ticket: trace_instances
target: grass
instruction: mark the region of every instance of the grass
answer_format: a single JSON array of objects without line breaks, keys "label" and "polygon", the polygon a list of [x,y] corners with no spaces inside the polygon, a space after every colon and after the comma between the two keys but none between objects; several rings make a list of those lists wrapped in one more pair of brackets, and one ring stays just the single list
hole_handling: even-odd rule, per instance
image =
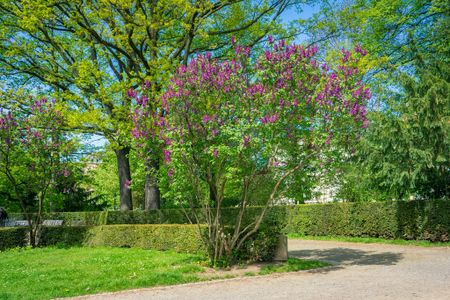
[{"label": "grass", "polygon": [[196,274],[205,270],[201,264],[205,262],[205,258],[198,255],[177,253],[170,251],[165,252],[150,250],[118,248],[70,248],[64,249],[50,248],[27,249],[19,249],[0,252],[0,299],[46,299],[121,290],[162,285],[168,285],[192,282],[201,280]]},{"label": "grass", "polygon": [[310,260],[306,260],[294,258],[290,257],[287,262],[278,264],[272,264],[264,266],[259,272],[259,275],[265,275],[274,273],[293,272],[303,270],[308,270],[313,269],[330,266],[331,264],[325,262]]},{"label": "grass", "polygon": [[[146,250],[135,248],[109,248],[105,247],[91,248],[60,248],[51,247],[47,248],[28,249],[24,248],[11,249],[0,253],[0,299],[49,299],[57,297],[65,297],[146,287],[177,284],[216,279],[221,279],[235,277],[228,274],[223,274],[218,277],[204,276],[208,263],[205,257],[200,255],[178,253],[171,251],[164,251]],[[257,273],[248,272],[242,275],[248,276],[304,270],[327,266],[328,263],[290,258],[286,263],[266,265]]]},{"label": "grass", "polygon": [[288,234],[288,237],[292,239],[314,240],[331,241],[349,242],[360,243],[381,243],[385,244],[406,245],[414,246],[431,247],[450,247],[450,242],[434,242],[422,240],[421,241],[417,240],[390,239],[377,238],[369,237],[356,237],[334,236],[308,236],[296,234]]}]

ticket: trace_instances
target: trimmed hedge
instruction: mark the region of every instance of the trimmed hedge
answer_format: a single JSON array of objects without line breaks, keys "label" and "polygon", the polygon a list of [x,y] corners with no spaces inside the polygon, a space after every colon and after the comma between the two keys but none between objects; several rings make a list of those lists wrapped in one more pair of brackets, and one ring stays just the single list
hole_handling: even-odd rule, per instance
[{"label": "trimmed hedge", "polygon": [[[264,222],[262,230],[276,235],[280,232],[307,235],[313,235],[371,237],[378,237],[390,239],[395,238],[437,241],[449,241],[450,231],[450,200],[428,200],[426,201],[415,201],[340,203],[302,205],[290,206],[279,206],[271,209]],[[126,224],[188,224],[190,211],[181,209],[163,209],[158,211],[100,212],[50,213],[45,215],[43,219],[64,220],[65,225],[76,224],[80,223],[88,226]],[[234,208],[225,208],[222,212],[224,223],[233,226],[238,209]],[[252,207],[248,209],[244,222],[246,224],[257,216],[261,209],[260,207]],[[22,214],[10,214],[11,218],[23,219]],[[63,234],[76,236],[77,232]],[[205,222],[201,218],[199,222]]]},{"label": "trimmed hedge", "polygon": [[[145,249],[164,250],[172,249],[178,252],[198,253],[199,252],[205,253],[205,248],[198,229],[198,225],[151,225],[147,224],[145,225],[114,225],[92,226],[73,226],[43,227],[40,238],[40,246],[47,246],[60,245],[69,247],[72,246],[94,246],[129,247],[137,247]],[[28,230],[27,228],[16,227],[14,228],[0,228],[0,250],[17,247],[22,247],[26,245]]]},{"label": "trimmed hedge", "polygon": [[4,250],[10,248],[18,247],[22,247],[26,245],[26,239],[28,231],[27,228],[0,228],[0,250]]},{"label": "trimmed hedge", "polygon": [[[42,219],[55,220],[63,220],[65,225],[78,226],[76,225],[89,226],[107,225],[130,224],[190,224],[190,220],[196,220],[189,209],[160,209],[162,210],[143,211],[139,210],[131,211],[111,211],[89,212],[59,212],[45,213]],[[233,226],[238,210],[237,208],[224,208],[222,211],[222,216],[225,224]],[[284,219],[286,211],[284,207],[274,207],[269,213],[266,219],[272,219],[272,222]],[[246,223],[260,213],[261,207],[248,207],[244,221]],[[26,219],[22,213],[9,213],[10,219],[22,220]],[[200,223],[206,223],[204,218],[199,213]]]},{"label": "trimmed hedge", "polygon": [[90,235],[85,244],[89,246],[135,247],[146,249],[165,250],[171,249],[179,252],[187,252],[192,253],[205,252],[205,248],[197,225],[176,225],[171,224],[167,225],[110,225],[94,227],[89,233]]},{"label": "trimmed hedge", "polygon": [[[199,229],[197,225],[186,225],[164,224],[157,225],[151,224],[136,224],[132,225],[112,225],[90,226],[75,226],[43,227],[40,239],[40,246],[85,246],[136,247],[146,249],[163,250],[174,250],[178,252],[197,253],[201,253],[206,254],[207,249],[200,235]],[[249,260],[253,261],[266,260],[270,260],[273,256],[279,235],[274,234],[269,227],[263,227],[256,235],[250,238],[236,255],[236,260]],[[26,245],[27,228],[8,228],[0,230],[1,249],[11,248]],[[202,224],[200,228],[206,236],[207,227]]]},{"label": "trimmed hedge", "polygon": [[287,223],[286,232],[304,235],[323,236],[344,236],[392,238],[438,241],[448,242],[450,234],[450,201],[439,200],[431,201],[409,201],[358,203],[344,203],[316,204],[287,207]]}]

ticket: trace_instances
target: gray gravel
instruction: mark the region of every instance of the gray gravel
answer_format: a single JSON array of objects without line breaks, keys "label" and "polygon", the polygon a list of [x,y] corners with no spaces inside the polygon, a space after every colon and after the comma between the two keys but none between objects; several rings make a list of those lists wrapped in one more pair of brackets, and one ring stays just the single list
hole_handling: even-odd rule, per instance
[{"label": "gray gravel", "polygon": [[334,266],[318,270],[263,276],[239,278],[227,280],[189,284],[167,287],[134,290],[121,292],[80,297],[75,299],[165,299],[206,299],[210,300],[271,299],[427,299],[450,299],[450,248],[431,248],[375,244],[363,244],[321,241],[289,240],[290,255],[301,258],[318,259],[331,262]]}]

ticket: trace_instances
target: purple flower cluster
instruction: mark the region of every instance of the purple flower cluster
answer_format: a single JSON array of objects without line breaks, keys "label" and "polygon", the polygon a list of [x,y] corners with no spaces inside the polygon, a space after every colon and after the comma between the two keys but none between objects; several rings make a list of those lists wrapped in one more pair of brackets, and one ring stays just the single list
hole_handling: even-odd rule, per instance
[{"label": "purple flower cluster", "polygon": [[[359,46],[355,47],[354,52],[342,49],[341,65],[335,69],[324,63],[320,64],[316,58],[317,47],[306,48],[298,45],[288,45],[283,41],[275,42],[269,37],[270,48],[255,60],[251,59],[251,48],[235,45],[235,57],[221,62],[208,53],[193,58],[188,65],[178,68],[166,90],[159,99],[153,100],[164,114],[163,119],[159,111],[152,110],[146,111],[142,107],[149,107],[147,98],[132,95],[140,106],[134,114],[133,120],[135,127],[132,132],[133,136],[139,139],[147,139],[149,145],[160,144],[159,149],[165,163],[171,163],[173,146],[182,147],[187,152],[192,151],[197,160],[204,156],[210,159],[219,157],[219,146],[224,144],[235,150],[236,140],[246,149],[253,150],[277,136],[297,147],[301,145],[329,145],[337,132],[332,126],[340,126],[335,120],[342,118],[359,126],[367,127],[366,102],[371,96],[370,92],[358,79],[360,75],[356,66],[359,58],[368,53]],[[233,36],[232,45],[236,44]]]},{"label": "purple flower cluster", "polygon": [[278,118],[279,120],[279,115],[280,114],[276,113],[272,115],[266,115],[262,118],[261,119],[261,123],[264,124],[273,123],[277,122]]},{"label": "purple flower cluster", "polygon": [[12,115],[11,111],[9,111],[5,114],[7,115],[3,115],[2,111],[0,111],[0,130],[8,130],[12,127],[18,126],[16,121]]}]

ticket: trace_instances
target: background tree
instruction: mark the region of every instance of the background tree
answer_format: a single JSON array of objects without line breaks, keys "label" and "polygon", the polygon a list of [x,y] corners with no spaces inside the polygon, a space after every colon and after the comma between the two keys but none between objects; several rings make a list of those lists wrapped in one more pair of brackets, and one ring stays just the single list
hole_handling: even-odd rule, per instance
[{"label": "background tree", "polygon": [[42,220],[42,214],[51,194],[54,190],[58,182],[57,177],[71,177],[70,162],[70,155],[74,148],[74,144],[62,135],[60,131],[63,121],[61,113],[55,106],[55,102],[51,102],[44,98],[31,102],[29,114],[24,114],[21,108],[7,111],[2,110],[0,117],[0,177],[5,184],[0,194],[12,202],[18,203],[27,219],[30,232],[30,242],[32,246],[37,246]]},{"label": "background tree", "polygon": [[375,184],[382,187],[397,199],[401,199],[411,196],[422,198],[448,198],[450,194],[450,179],[448,166],[450,158],[449,154],[450,144],[450,127],[449,123],[450,109],[450,75],[448,65],[439,61],[424,61],[420,53],[416,53],[416,75],[401,74],[401,88],[396,97],[389,102],[390,106],[387,110],[374,114],[373,118],[374,124],[365,139],[361,154],[367,158],[363,162],[367,167]]},{"label": "background tree", "polygon": [[[120,186],[120,205],[122,210],[132,209],[132,198],[128,184],[131,180],[129,157],[131,146],[128,133],[131,126],[129,115],[131,99],[125,95],[128,88],[139,86],[148,79],[154,98],[161,91],[174,66],[187,62],[191,54],[206,51],[215,51],[224,55],[229,47],[228,41],[231,35],[237,35],[245,45],[255,45],[269,32],[280,28],[277,22],[279,16],[287,7],[296,3],[287,0],[255,1],[246,0],[202,1],[171,0],[157,1],[123,0],[117,1],[84,1],[34,0],[26,2],[11,0],[0,3],[0,77],[12,85],[43,86],[65,101],[69,128],[103,135],[111,144],[116,154]],[[147,163],[146,202],[157,207],[159,203],[156,181],[151,176],[158,164],[149,157]]]},{"label": "background tree", "polygon": [[[448,83],[445,67],[449,63],[450,51],[448,40],[450,20],[450,9],[445,1],[407,0],[409,1],[322,1],[319,12],[309,21],[311,42],[316,42],[338,48],[347,43],[355,42],[360,43],[369,51],[365,64],[370,71],[366,73],[364,80],[371,88],[374,94],[372,102],[368,105],[370,125],[368,132],[362,139],[363,143],[359,145],[348,154],[349,159],[347,164],[340,167],[344,171],[336,180],[341,187],[339,197],[352,200],[372,199],[376,200],[409,197],[413,195],[420,197],[430,197],[429,190],[441,191],[446,183],[441,180],[433,181],[426,179],[439,174],[445,178],[449,175],[444,173],[447,157],[440,147],[448,142],[443,134],[446,130],[444,124],[449,112],[444,108],[449,102],[441,92],[445,90]],[[424,182],[431,184],[428,188],[423,187]],[[437,193],[435,197],[442,197],[442,193]],[[441,184],[439,189],[433,184]],[[427,147],[421,143],[426,140]],[[435,82],[431,83],[431,76]],[[419,162],[426,163],[426,167]]]}]

